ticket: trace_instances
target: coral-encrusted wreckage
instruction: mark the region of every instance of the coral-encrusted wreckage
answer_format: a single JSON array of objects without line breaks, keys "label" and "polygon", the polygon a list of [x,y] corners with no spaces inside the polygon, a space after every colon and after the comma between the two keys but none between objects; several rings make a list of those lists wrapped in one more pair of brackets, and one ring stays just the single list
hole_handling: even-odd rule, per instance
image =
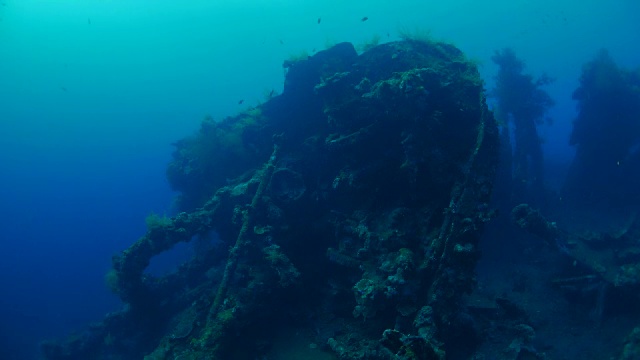
[{"label": "coral-encrusted wreckage", "polygon": [[[342,43],[302,61],[288,63],[284,92],[249,110],[219,122],[206,118],[197,134],[178,142],[167,174],[173,187],[180,192],[181,212],[171,218],[149,220],[146,234],[114,259],[109,281],[127,307],[110,315],[80,336],[42,346],[48,359],[268,359],[274,339],[285,330],[301,335],[333,359],[444,359],[449,351],[465,354],[458,336],[472,331],[459,319],[464,310],[461,297],[473,289],[479,233],[491,214],[488,207],[498,156],[498,131],[492,113],[488,111],[478,70],[456,47],[441,43],[404,41],[384,44],[358,55],[350,43]],[[216,237],[214,245],[200,247],[196,255],[173,273],[157,278],[144,272],[152,258],[183,242],[202,242]]]}]

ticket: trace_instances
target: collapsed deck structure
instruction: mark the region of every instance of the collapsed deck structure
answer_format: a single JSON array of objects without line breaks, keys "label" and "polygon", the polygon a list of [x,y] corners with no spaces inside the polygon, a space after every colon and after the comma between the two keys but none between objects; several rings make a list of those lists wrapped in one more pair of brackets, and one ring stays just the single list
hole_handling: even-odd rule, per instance
[{"label": "collapsed deck structure", "polygon": [[[498,133],[495,121],[487,106],[479,73],[457,48],[440,42],[404,41],[381,44],[359,55],[350,43],[343,43],[299,61],[285,63],[287,73],[283,92],[254,108],[218,122],[206,118],[197,133],[176,143],[175,153],[167,172],[172,186],[179,191],[181,212],[170,218],[150,218],[146,234],[115,258],[108,281],[126,305],[81,335],[60,343],[44,344],[43,351],[48,359],[267,359],[275,336],[290,328],[336,359],[444,359],[447,353],[471,354],[473,344],[461,344],[459,336],[470,331],[461,317],[461,297],[473,289],[479,232],[491,215],[488,205],[498,158]],[[203,242],[195,256],[173,273],[157,278],[144,272],[152,259],[180,242]]]}]

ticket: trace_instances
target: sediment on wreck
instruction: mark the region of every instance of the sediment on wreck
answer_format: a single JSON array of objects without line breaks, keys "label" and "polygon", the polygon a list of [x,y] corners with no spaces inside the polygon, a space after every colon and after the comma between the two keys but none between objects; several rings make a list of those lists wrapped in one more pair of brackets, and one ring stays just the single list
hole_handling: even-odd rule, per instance
[{"label": "sediment on wreck", "polygon": [[[360,55],[346,42],[301,61],[285,63],[287,74],[283,93],[250,110],[217,123],[206,118],[198,134],[178,142],[167,175],[181,195],[184,212],[157,224],[113,261],[112,284],[128,307],[93,327],[85,339],[43,346],[49,359],[69,359],[82,353],[99,354],[103,357],[141,354],[148,359],[248,359],[269,355],[274,336],[290,328],[340,359],[443,359],[459,323],[455,319],[461,308],[461,296],[473,288],[479,231],[489,216],[487,208],[497,161],[498,133],[492,114],[488,111],[478,71],[455,46],[441,43],[405,41],[379,45]],[[157,279],[143,273],[152,258],[179,243],[206,236],[214,231],[224,245],[203,251],[173,274]]]}]

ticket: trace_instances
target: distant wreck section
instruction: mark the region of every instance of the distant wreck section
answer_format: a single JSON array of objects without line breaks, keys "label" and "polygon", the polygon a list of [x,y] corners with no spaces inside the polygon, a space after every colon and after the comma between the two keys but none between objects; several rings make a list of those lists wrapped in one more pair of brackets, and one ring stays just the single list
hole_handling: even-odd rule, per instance
[{"label": "distant wreck section", "polygon": [[[302,61],[284,63],[288,70],[283,93],[250,110],[217,123],[206,118],[197,134],[179,141],[167,174],[173,187],[180,191],[182,212],[172,218],[150,220],[146,234],[114,259],[109,281],[127,306],[65,342],[42,344],[47,359],[278,359],[274,343],[286,333],[303,336],[306,348],[325,353],[323,359],[444,359],[448,350],[473,353],[473,340],[459,337],[473,332],[464,318],[461,296],[473,289],[479,231],[490,216],[488,204],[498,157],[498,134],[496,124],[485,103],[482,81],[474,64],[468,62],[459,50],[448,44],[411,41],[382,44],[358,56],[352,45],[345,42]],[[178,243],[214,237],[218,237],[220,245],[205,246],[176,272],[158,279],[144,273],[151,259]]]}]

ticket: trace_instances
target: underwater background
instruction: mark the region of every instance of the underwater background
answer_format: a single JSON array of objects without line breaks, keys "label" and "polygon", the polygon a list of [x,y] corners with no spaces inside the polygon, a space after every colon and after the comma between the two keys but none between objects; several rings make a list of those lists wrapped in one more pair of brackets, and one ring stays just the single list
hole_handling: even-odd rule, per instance
[{"label": "underwater background", "polygon": [[[174,142],[195,131],[206,114],[218,120],[259,103],[274,90],[280,94],[283,86],[283,60],[313,54],[343,40],[358,44],[393,41],[404,31],[429,33],[433,38],[453,43],[478,64],[488,89],[492,88],[497,69],[491,58],[495,51],[509,46],[526,64],[526,71],[536,76],[547,74],[556,80],[545,88],[556,103],[547,114],[554,122],[539,126],[544,148],[547,187],[559,190],[575,151],[568,141],[577,107],[570,94],[576,89],[583,64],[591,60],[600,49],[606,49],[620,67],[632,69],[640,67],[640,3],[633,0],[603,1],[392,1],[139,1],[0,0],[0,287],[0,359],[37,359],[39,341],[60,337],[101,319],[105,313],[119,309],[121,301],[106,288],[104,278],[113,257],[145,232],[145,218],[151,213],[174,215],[173,194],[164,175]],[[152,266],[159,272],[170,270],[193,250],[185,245]]]}]

